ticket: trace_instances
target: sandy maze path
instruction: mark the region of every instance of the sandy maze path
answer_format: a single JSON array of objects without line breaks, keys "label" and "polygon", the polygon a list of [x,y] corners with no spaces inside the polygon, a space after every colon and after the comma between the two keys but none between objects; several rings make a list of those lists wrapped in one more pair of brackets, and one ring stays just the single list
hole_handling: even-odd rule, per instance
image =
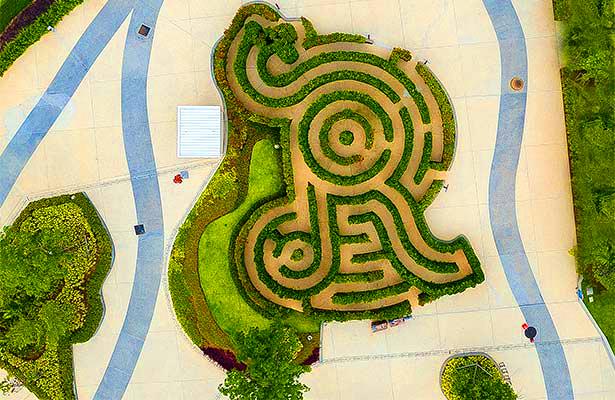
[{"label": "sandy maze path", "polygon": [[[479,262],[466,239],[460,236],[451,242],[443,242],[432,236],[422,213],[432,199],[425,196],[436,181],[445,179],[446,172],[430,168],[442,161],[443,137],[442,118],[437,100],[416,70],[416,62],[391,59],[391,51],[364,43],[338,42],[316,46],[306,50],[302,46],[306,31],[300,21],[269,21],[255,15],[248,19],[233,41],[226,59],[227,81],[236,98],[248,111],[281,124],[281,148],[292,170],[288,203],[262,206],[243,227],[245,241],[236,244],[243,254],[237,268],[244,268],[251,283],[266,299],[282,306],[300,310],[307,304],[316,309],[345,311],[372,310],[410,300],[414,305],[421,291],[431,298],[460,291],[483,280]],[[426,134],[432,137],[430,153],[423,156]],[[421,168],[428,171],[419,179],[415,177]]]}]

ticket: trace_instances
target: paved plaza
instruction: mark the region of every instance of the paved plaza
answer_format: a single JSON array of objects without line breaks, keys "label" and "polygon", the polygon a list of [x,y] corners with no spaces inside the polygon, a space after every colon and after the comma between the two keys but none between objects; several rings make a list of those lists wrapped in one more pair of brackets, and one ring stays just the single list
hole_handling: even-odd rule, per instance
[{"label": "paved plaza", "polygon": [[[451,95],[458,123],[458,144],[446,187],[425,213],[435,236],[445,239],[466,233],[485,270],[485,284],[416,309],[412,321],[373,335],[367,321],[326,324],[322,333],[321,363],[303,378],[311,389],[305,398],[317,400],[396,399],[443,399],[437,380],[442,363],[450,354],[466,350],[486,352],[507,366],[515,391],[525,400],[556,399],[555,393],[574,393],[575,400],[615,399],[615,370],[603,341],[576,296],[577,275],[570,251],[576,241],[563,111],[556,32],[550,0],[512,0],[481,0],[281,0],[277,2],[286,16],[307,16],[322,33],[337,31],[370,35],[378,45],[409,48],[416,59],[426,61]],[[73,54],[75,73],[86,74],[70,99],[48,92],[43,99],[63,103],[60,114],[28,160],[0,207],[0,226],[10,223],[28,201],[61,193],[85,191],[99,211],[116,246],[114,264],[104,285],[105,317],[94,339],[74,347],[76,387],[79,399],[110,398],[120,380],[129,382],[123,399],[216,399],[225,372],[211,363],[190,342],[174,317],[166,283],[166,264],[176,230],[218,165],[219,159],[179,159],[176,155],[176,105],[222,105],[210,72],[210,52],[242,2],[238,0],[202,0],[130,1],[110,0],[117,5],[100,29],[113,22],[119,27],[89,69],[87,57]],[[0,154],[4,151],[51,84],[73,48],[108,1],[87,0],[58,25],[57,29],[30,48],[0,80],[0,105]],[[134,371],[125,370],[120,344],[132,335],[129,324],[141,309],[128,310],[140,290],[153,290],[151,321],[144,333],[141,353],[136,352]],[[160,258],[143,258],[145,245],[134,235],[133,226],[155,207],[161,209],[158,242]],[[128,43],[140,21],[150,18],[155,26],[148,69],[138,70],[148,45],[141,42]],[[526,76],[525,107],[520,109],[505,84],[511,71]],[[122,130],[129,123],[141,128],[140,134],[151,136],[152,161],[139,138],[128,139]],[[536,346],[526,341],[520,326],[530,320],[547,337]],[[183,169],[191,175],[182,185],[173,184],[172,177]],[[517,170],[496,168],[515,158],[519,154]],[[24,389],[10,399],[35,398]],[[516,54],[527,55],[526,68],[517,62]],[[146,96],[146,108],[139,109],[139,96]],[[139,268],[153,268],[154,276]],[[145,286],[140,275],[152,280]],[[514,241],[517,225],[520,237]]]}]

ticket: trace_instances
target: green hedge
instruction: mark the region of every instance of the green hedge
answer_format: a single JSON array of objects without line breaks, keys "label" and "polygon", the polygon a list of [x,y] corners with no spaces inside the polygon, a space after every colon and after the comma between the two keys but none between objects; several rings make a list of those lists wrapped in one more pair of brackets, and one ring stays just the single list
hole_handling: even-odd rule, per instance
[{"label": "green hedge", "polygon": [[[252,4],[240,8],[231,25],[214,50],[214,72],[217,85],[224,96],[229,122],[229,152],[215,177],[226,174],[237,180],[237,184],[217,199],[213,194],[221,187],[212,180],[183,225],[175,242],[169,268],[169,283],[175,309],[179,319],[193,341],[202,347],[221,346],[225,339],[208,309],[201,289],[193,284],[199,279],[196,255],[198,240],[209,222],[235,209],[245,196],[251,147],[255,141],[267,137],[278,139],[282,150],[282,167],[286,184],[286,193],[255,205],[234,228],[232,244],[229,253],[232,276],[244,301],[267,318],[292,317],[295,312],[268,301],[253,285],[245,269],[244,246],[249,229],[260,216],[295,199],[293,175],[290,160],[290,120],[272,119],[250,113],[235,96],[228,83],[227,54],[232,43],[243,27],[245,34],[231,69],[245,93],[261,104],[272,108],[285,107],[296,104],[317,88],[327,83],[342,80],[353,80],[368,84],[382,92],[394,104],[401,99],[384,81],[356,71],[336,71],[312,79],[293,95],[278,99],[272,99],[258,94],[248,81],[245,69],[248,53],[253,46],[258,46],[257,70],[264,82],[275,87],[283,87],[293,82],[305,73],[322,64],[339,61],[363,62],[381,68],[400,82],[417,104],[423,123],[431,123],[429,111],[423,97],[414,84],[396,64],[411,58],[411,54],[400,49],[393,51],[388,60],[367,53],[344,51],[323,53],[300,63],[289,72],[274,76],[265,68],[270,56],[278,55],[284,63],[296,62],[295,44],[297,35],[291,24],[281,24],[275,28],[264,28],[254,21],[246,22],[250,15],[257,14],[271,21],[278,21],[280,17],[275,10],[265,4]],[[268,275],[262,263],[262,246],[257,246],[257,268],[260,279],[280,296],[302,300],[305,314],[318,321],[366,318],[394,318],[410,313],[410,304],[406,301],[390,307],[364,312],[332,311],[313,309],[308,298],[334,282],[367,282],[382,279],[383,271],[342,275],[339,271],[339,247],[343,244],[369,241],[367,235],[341,236],[337,225],[333,200],[328,200],[330,234],[333,247],[331,271],[319,284],[307,290],[299,291],[281,286]],[[442,187],[442,181],[435,181],[421,200],[415,202],[409,192],[401,192],[408,200],[427,243],[450,252],[462,248],[476,273],[455,283],[440,285],[423,282],[406,270],[404,285],[416,286],[427,293],[423,298],[435,298],[444,294],[455,293],[484,280],[478,261],[466,239],[459,238],[451,242],[439,242],[429,232],[422,213]],[[381,119],[388,141],[393,139],[392,122],[382,107],[366,94],[340,91],[318,98],[303,120],[299,139],[302,150],[307,149],[305,142],[311,119],[329,102],[348,99],[366,104]],[[259,241],[269,238],[276,242],[275,254],[280,254],[285,244],[294,239],[302,240],[315,247],[315,262],[307,270],[296,271],[281,267],[281,273],[295,280],[313,273],[320,262],[320,240],[316,234],[302,233],[283,235],[276,229],[283,221],[296,217],[291,214],[270,222]],[[406,130],[406,152],[390,183],[395,186],[408,165],[414,132],[409,111],[404,107],[399,111]],[[362,42],[365,38],[333,35],[318,36],[312,26],[304,24],[307,34],[304,45],[310,47],[341,40]],[[312,230],[317,226],[313,189],[308,189]],[[340,177],[332,175],[331,180],[339,181]],[[233,350],[232,342],[224,347]],[[382,168],[378,164],[371,169]]]},{"label": "green hedge", "polygon": [[334,304],[346,305],[360,303],[368,303],[405,293],[413,286],[407,282],[401,282],[401,283],[383,288],[363,291],[345,292],[338,292],[333,295],[332,300]]},{"label": "green hedge", "polygon": [[301,21],[305,31],[306,36],[302,44],[302,47],[307,50],[313,47],[333,43],[343,42],[366,43],[367,39],[364,36],[356,34],[350,34],[337,32],[325,35],[319,35],[309,20],[301,16]]},{"label": "green hedge", "polygon": [[431,132],[426,132],[424,135],[424,143],[421,161],[417,170],[414,176],[414,182],[418,185],[420,184],[425,176],[426,172],[430,169],[431,165],[430,163],[432,151],[432,145],[433,141]]},{"label": "green hedge", "polygon": [[305,161],[311,171],[324,180],[336,184],[344,186],[354,185],[369,180],[379,173],[386,165],[390,158],[391,154],[390,150],[384,150],[376,162],[368,170],[352,175],[345,176],[337,175],[323,168],[316,159],[311,150],[309,143],[309,133],[312,121],[321,111],[334,102],[345,100],[352,101],[363,104],[372,110],[380,120],[384,130],[385,139],[390,142],[393,140],[393,127],[391,119],[383,108],[374,100],[369,96],[363,93],[354,91],[337,91],[323,94],[319,97],[308,107],[299,123],[298,132],[298,136],[299,146]]},{"label": "green hedge", "polygon": [[[373,144],[373,130],[367,119],[360,114],[350,109],[345,109],[329,117],[324,121],[319,133],[320,146],[324,155],[338,164],[343,165],[350,165],[363,160],[362,156],[358,154],[348,157],[341,156],[332,149],[330,143],[331,138],[330,133],[332,126],[336,123],[343,120],[354,120],[360,124],[365,134],[366,140],[364,145],[365,149],[371,149]],[[354,141],[354,134],[349,131],[345,131],[340,134],[339,142],[347,146]]]},{"label": "green hedge", "polygon": [[441,115],[443,131],[443,143],[444,143],[442,159],[441,163],[432,163],[432,168],[440,170],[447,170],[452,162],[455,149],[456,131],[455,117],[452,105],[443,87],[427,66],[421,63],[417,63],[416,70],[423,79],[430,89],[438,105]]},{"label": "green hedge", "polygon": [[334,281],[336,283],[353,283],[360,282],[369,283],[384,279],[384,272],[381,270],[374,270],[376,271],[371,271],[355,273],[341,273],[335,276]]},{"label": "green hedge", "polygon": [[2,33],[12,20],[16,16],[23,10],[31,4],[33,0],[0,0],[0,33]]},{"label": "green hedge", "polygon": [[553,4],[554,18],[557,21],[563,21],[567,19],[569,15],[570,12],[568,0],[552,0]]},{"label": "green hedge", "polygon": [[0,77],[3,76],[4,72],[33,44],[48,32],[47,26],[55,26],[68,14],[77,6],[81,4],[84,0],[55,0],[48,9],[31,24],[21,30],[17,36],[11,41],[6,44],[0,53]]},{"label": "green hedge", "polygon": [[405,301],[389,306],[373,310],[357,311],[348,311],[326,310],[314,308],[307,299],[303,304],[304,313],[316,319],[323,321],[339,321],[360,320],[369,319],[376,320],[401,318],[399,317],[410,315],[412,311],[410,301]]}]

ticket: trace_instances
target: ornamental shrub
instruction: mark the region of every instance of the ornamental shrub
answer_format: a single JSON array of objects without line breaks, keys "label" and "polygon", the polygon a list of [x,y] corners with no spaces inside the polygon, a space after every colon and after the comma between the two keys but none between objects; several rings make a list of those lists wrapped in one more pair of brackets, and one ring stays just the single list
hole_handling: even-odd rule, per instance
[{"label": "ornamental shrub", "polygon": [[511,386],[504,381],[501,372],[492,359],[478,353],[477,355],[460,356],[449,359],[446,363],[443,369],[441,379],[441,388],[447,399],[452,400],[474,400],[478,399],[493,400],[516,400],[517,396]]},{"label": "ornamental shrub", "polygon": [[55,26],[68,14],[77,6],[81,4],[84,0],[55,0],[46,11],[39,16],[33,23],[23,28],[14,39],[7,43],[0,52],[0,78],[15,61],[19,57],[33,44],[38,41],[41,37],[49,32],[47,26]]},{"label": "ornamental shrub", "polygon": [[[95,209],[84,194],[75,194],[40,200],[29,204],[10,227],[0,237],[0,304],[0,366],[22,381],[31,392],[41,399],[74,399],[72,360],[72,344],[89,340],[96,330],[102,318],[102,302],[100,298],[100,289],[111,265],[112,249],[110,238]],[[51,266],[57,270],[52,274],[45,268]]]}]

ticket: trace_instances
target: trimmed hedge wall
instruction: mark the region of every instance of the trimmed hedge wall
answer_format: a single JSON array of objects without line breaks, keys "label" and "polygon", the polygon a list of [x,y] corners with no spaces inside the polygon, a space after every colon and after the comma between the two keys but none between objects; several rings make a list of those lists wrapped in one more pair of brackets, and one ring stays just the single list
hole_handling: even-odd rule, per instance
[{"label": "trimmed hedge wall", "polygon": [[333,295],[332,300],[334,304],[346,305],[358,303],[368,303],[407,292],[413,286],[407,282],[403,282],[395,285],[373,290],[349,292],[338,292]]},{"label": "trimmed hedge wall", "polygon": [[332,43],[343,42],[366,43],[368,39],[361,35],[342,33],[337,32],[325,35],[319,35],[309,20],[303,17],[301,17],[302,24],[305,30],[306,36],[302,44],[302,47],[307,50],[313,47]]},{"label": "trimmed hedge wall", "polygon": [[452,105],[443,87],[427,66],[419,62],[416,66],[416,70],[426,83],[430,89],[438,105],[441,115],[443,131],[443,139],[444,145],[442,159],[440,163],[433,162],[431,167],[440,170],[447,170],[452,162],[455,149],[456,129],[455,118]]},{"label": "trimmed hedge wall", "polygon": [[23,10],[32,3],[32,0],[2,0],[0,3],[0,33],[2,33],[12,20],[16,16]]}]

